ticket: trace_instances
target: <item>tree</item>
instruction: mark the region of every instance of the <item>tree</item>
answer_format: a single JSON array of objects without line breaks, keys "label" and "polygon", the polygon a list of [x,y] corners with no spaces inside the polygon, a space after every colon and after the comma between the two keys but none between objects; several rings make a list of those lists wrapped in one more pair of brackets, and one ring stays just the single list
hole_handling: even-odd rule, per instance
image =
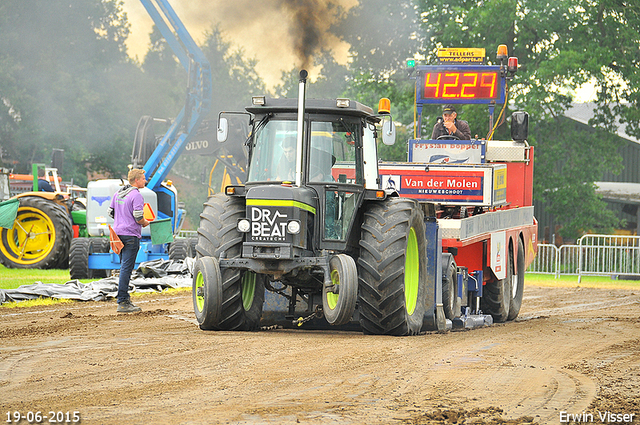
[{"label": "tree", "polygon": [[379,157],[384,160],[407,160],[406,140],[413,137],[413,81],[409,79],[406,66],[406,59],[413,57],[419,49],[421,37],[418,16],[413,2],[409,0],[392,1],[388,0],[374,0],[360,4],[349,11],[345,18],[334,25],[331,30],[341,39],[350,44],[350,62],[348,66],[351,75],[344,95],[376,109],[380,99],[384,97],[391,100],[393,120],[398,124],[397,143],[391,147],[379,143]]},{"label": "tree", "polygon": [[128,63],[124,42],[128,34],[128,22],[118,0],[66,0],[53,2],[44,0],[6,0],[0,6],[0,71],[1,108],[0,143],[4,151],[3,162],[19,172],[29,172],[31,162],[49,162],[52,147],[65,149],[65,178],[74,178],[76,182],[85,183],[87,168],[97,168],[104,172],[114,172],[123,165],[117,148],[106,156],[113,161],[91,165],[105,146],[116,142],[116,148],[128,137],[126,118],[132,112],[121,101],[122,97],[114,94],[123,77],[131,77],[132,64]]},{"label": "tree", "polygon": [[566,237],[577,237],[580,231],[592,228],[597,223],[610,225],[616,221],[610,211],[602,208],[602,202],[595,192],[594,179],[598,179],[605,167],[614,167],[619,163],[614,139],[598,133],[577,130],[562,120],[562,116],[572,101],[575,90],[586,82],[594,82],[600,91],[597,101],[599,114],[592,123],[610,132],[616,127],[611,118],[611,110],[629,124],[633,131],[637,131],[640,118],[637,107],[640,100],[638,81],[640,6],[635,2],[616,0],[517,0],[474,1],[466,0],[416,0],[425,37],[421,53],[430,58],[437,47],[484,47],[491,55],[499,44],[506,44],[511,55],[517,56],[521,64],[516,78],[511,85],[509,109],[526,109],[531,115],[531,144],[536,145],[535,198],[548,201],[557,221],[565,226],[561,233]]},{"label": "tree", "polygon": [[[204,126],[216,129],[218,114],[222,111],[243,111],[245,106],[250,104],[252,95],[266,94],[265,84],[255,70],[256,59],[247,58],[242,49],[232,49],[231,43],[225,40],[224,35],[219,27],[215,26],[207,33],[202,49],[210,63],[213,83],[212,106],[210,113],[206,116]],[[207,197],[207,186],[199,184],[205,175],[205,182],[216,162],[216,158],[211,156],[197,156],[183,154],[174,167],[174,172],[187,179],[192,183],[181,189],[181,200],[185,202],[190,223],[198,223],[198,219],[203,203]],[[219,152],[219,156],[230,154],[238,161],[242,161],[243,152],[240,146],[229,146],[225,144]],[[222,178],[221,171],[225,166],[218,162],[215,170],[212,185],[213,190],[218,191]],[[208,142],[217,144],[217,140],[213,139]],[[248,116],[244,121],[248,123]]]}]

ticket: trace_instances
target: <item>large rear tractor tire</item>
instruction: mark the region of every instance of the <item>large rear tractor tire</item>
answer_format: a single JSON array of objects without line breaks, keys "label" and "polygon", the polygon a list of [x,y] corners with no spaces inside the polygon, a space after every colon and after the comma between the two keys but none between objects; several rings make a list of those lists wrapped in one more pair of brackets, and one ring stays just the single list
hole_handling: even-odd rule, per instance
[{"label": "large rear tractor tire", "polygon": [[[199,322],[202,329],[209,330],[256,330],[259,324],[264,300],[264,276],[238,269],[222,268],[220,272],[220,279],[218,283],[209,283],[206,276],[214,276],[209,272],[200,272],[194,269],[194,305],[197,317],[206,313],[207,320]],[[227,259],[241,256],[242,236],[236,229],[237,219],[245,216],[245,203],[243,199],[228,197],[222,193],[209,198],[204,205],[198,230],[198,242],[196,249],[198,256],[197,264],[211,268],[209,257],[218,260],[222,252]],[[199,272],[202,276],[202,290],[198,289]],[[202,292],[202,299],[196,298],[196,291]],[[207,290],[216,295],[209,296]]]},{"label": "large rear tractor tire", "polygon": [[390,198],[382,202],[371,204],[365,213],[362,228],[358,263],[360,323],[364,333],[370,334],[405,335],[415,335],[421,331],[425,312],[426,288],[426,237],[422,211],[414,200],[403,198]]},{"label": "large rear tractor tire", "polygon": [[[508,266],[505,278],[500,280],[496,279],[488,282],[484,287],[483,296],[481,299],[481,309],[484,313],[489,314],[493,317],[493,321],[499,323],[507,321],[509,314],[512,289],[511,285],[513,269]],[[512,264],[511,258],[512,256],[511,246],[507,250],[507,254],[506,262],[508,265]]]},{"label": "large rear tractor tire", "polygon": [[335,289],[331,290],[323,285],[323,310],[324,316],[329,324],[334,325],[342,325],[348,323],[351,319],[355,310],[357,300],[358,282],[357,267],[353,258],[345,254],[338,254],[331,259],[330,264],[330,274],[332,283]]},{"label": "large rear tractor tire", "polygon": [[73,236],[71,219],[64,208],[49,200],[33,196],[20,198],[20,205],[17,212],[17,216],[11,229],[2,228],[0,234],[0,262],[8,268],[37,268],[44,269],[53,268],[64,263],[68,257],[70,245]]},{"label": "large rear tractor tire", "polygon": [[[507,320],[514,320],[518,315],[522,305],[524,286],[525,264],[524,244],[520,238],[518,242],[517,265],[517,270],[514,266],[513,261],[513,255],[511,258],[509,271],[512,275],[511,286],[512,284],[512,297],[510,303],[509,312]],[[516,270],[515,274],[512,273]]]}]

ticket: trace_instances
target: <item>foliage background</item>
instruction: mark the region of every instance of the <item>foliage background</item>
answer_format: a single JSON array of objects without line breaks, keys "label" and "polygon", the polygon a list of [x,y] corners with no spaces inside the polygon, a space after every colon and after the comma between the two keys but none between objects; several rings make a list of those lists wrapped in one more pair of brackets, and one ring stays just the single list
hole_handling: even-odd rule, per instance
[{"label": "foliage background", "polygon": [[[338,18],[328,31],[351,46],[348,65],[338,64],[324,45],[313,45],[300,60],[320,67],[320,74],[308,89],[311,97],[349,97],[374,107],[380,97],[391,98],[394,118],[401,125],[398,140],[413,136],[413,81],[407,78],[405,59],[411,57],[430,64],[438,47],[481,47],[487,50],[487,62],[491,63],[498,44],[507,44],[510,55],[519,57],[520,69],[510,88],[507,118],[513,110],[526,110],[530,115],[530,143],[536,147],[535,198],[543,201],[562,226],[563,237],[575,237],[585,230],[607,231],[619,223],[596,194],[594,184],[605,170],[620,169],[621,160],[615,150],[621,139],[612,136],[619,123],[625,123],[629,134],[640,138],[639,78],[640,46],[640,2],[623,0],[365,0],[347,12],[337,6],[332,9]],[[170,118],[182,108],[186,76],[157,30],[151,33],[149,50],[140,64],[128,56],[125,43],[131,26],[119,0],[4,0],[0,6],[0,158],[2,167],[29,173],[31,162],[50,162],[52,148],[65,149],[64,179],[83,185],[94,177],[122,177],[129,162],[135,124],[142,115]],[[214,92],[212,120],[220,110],[241,110],[253,94],[296,96],[297,68],[283,72],[281,83],[269,90],[255,70],[256,61],[226,39],[216,23],[208,30],[202,48],[213,66]],[[212,157],[183,157],[172,171],[188,188],[180,188],[194,226],[207,190],[202,177],[211,166]],[[574,99],[576,89],[588,81],[597,89],[595,132],[581,129],[562,117]],[[465,107],[460,114],[481,138],[488,131],[486,109]],[[406,144],[400,143],[379,148],[382,159],[405,159]],[[423,122],[434,123],[438,107],[425,112]],[[495,138],[509,138],[508,123],[499,128]],[[315,2],[304,2],[311,9]]]}]

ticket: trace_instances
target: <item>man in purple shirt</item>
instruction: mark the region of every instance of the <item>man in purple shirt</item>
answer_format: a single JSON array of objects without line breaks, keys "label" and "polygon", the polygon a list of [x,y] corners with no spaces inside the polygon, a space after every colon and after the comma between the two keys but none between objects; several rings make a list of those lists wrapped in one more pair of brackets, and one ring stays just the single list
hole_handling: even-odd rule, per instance
[{"label": "man in purple shirt", "polygon": [[114,220],[114,230],[124,244],[120,254],[121,265],[117,297],[118,308],[117,312],[129,313],[141,311],[140,308],[131,303],[128,291],[131,276],[140,245],[141,228],[150,224],[143,215],[144,203],[143,197],[138,190],[145,187],[146,182],[145,171],[141,169],[131,169],[128,174],[129,184],[122,187],[112,198],[108,213]]}]

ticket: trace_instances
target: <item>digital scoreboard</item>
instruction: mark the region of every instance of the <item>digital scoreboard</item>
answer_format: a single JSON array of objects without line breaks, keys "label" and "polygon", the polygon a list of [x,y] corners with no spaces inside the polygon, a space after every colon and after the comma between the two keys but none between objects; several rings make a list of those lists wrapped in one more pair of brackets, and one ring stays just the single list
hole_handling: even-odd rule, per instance
[{"label": "digital scoreboard", "polygon": [[499,66],[487,66],[459,65],[457,66],[442,66],[416,67],[419,73],[416,90],[417,102],[424,104],[441,104],[454,103],[467,104],[504,104],[505,88],[505,79],[502,75]]}]

